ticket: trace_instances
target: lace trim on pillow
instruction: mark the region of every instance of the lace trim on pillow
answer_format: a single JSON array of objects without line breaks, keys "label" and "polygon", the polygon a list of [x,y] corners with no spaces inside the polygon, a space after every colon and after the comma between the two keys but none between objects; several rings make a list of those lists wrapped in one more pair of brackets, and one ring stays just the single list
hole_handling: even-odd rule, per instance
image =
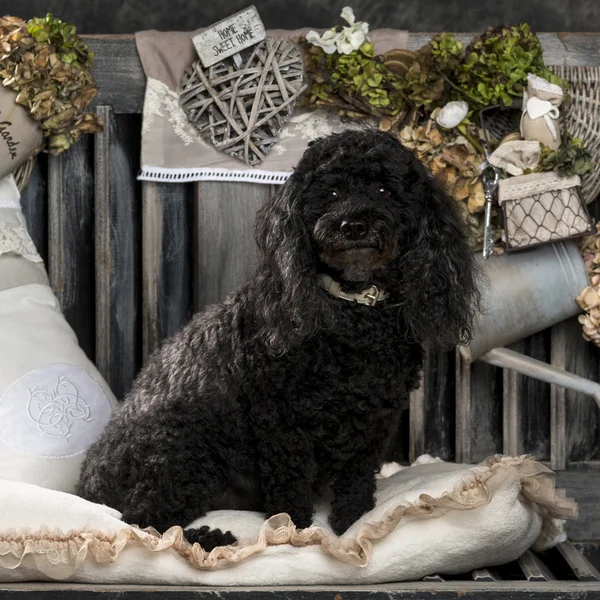
[{"label": "lace trim on pillow", "polygon": [[297,547],[320,545],[324,552],[344,563],[360,567],[367,565],[371,558],[374,540],[381,539],[406,522],[439,517],[451,510],[470,510],[488,505],[495,493],[508,485],[520,484],[520,502],[532,504],[534,509],[542,518],[542,531],[533,547],[537,550],[547,549],[565,538],[560,519],[577,517],[577,504],[555,488],[555,474],[530,456],[510,457],[495,455],[472,470],[454,485],[454,489],[435,498],[423,493],[414,503],[399,504],[376,522],[364,523],[353,537],[338,538],[332,533],[316,526],[298,531],[287,514],[276,515],[265,521],[257,539],[239,541],[234,545],[214,548],[209,554],[196,543],[192,546],[185,540],[183,529],[176,525],[161,535],[152,528],[142,530],[125,524],[120,531],[108,535],[92,531],[71,531],[66,534],[56,531],[0,531],[0,568],[17,569],[27,555],[32,555],[38,569],[50,577],[63,579],[72,575],[89,554],[99,563],[114,562],[129,542],[139,543],[151,552],[160,552],[172,548],[197,569],[208,570],[230,566],[262,552],[269,546],[287,544]]},{"label": "lace trim on pillow", "polygon": [[43,261],[38,253],[32,240],[28,232],[24,218],[19,210],[16,214],[19,225],[15,227],[4,222],[0,222],[0,256],[9,253],[14,253],[19,255],[34,263],[42,263]]}]

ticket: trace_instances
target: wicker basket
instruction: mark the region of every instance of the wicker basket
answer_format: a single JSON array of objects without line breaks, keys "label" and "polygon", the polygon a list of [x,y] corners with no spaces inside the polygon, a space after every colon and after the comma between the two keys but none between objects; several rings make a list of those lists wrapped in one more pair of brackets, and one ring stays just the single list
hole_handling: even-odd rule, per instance
[{"label": "wicker basket", "polygon": [[569,99],[561,109],[563,116],[563,126],[568,134],[581,139],[586,149],[590,152],[595,168],[593,172],[582,177],[582,191],[584,199],[588,204],[597,198],[600,191],[600,67],[553,66],[552,69],[555,74],[569,83]]},{"label": "wicker basket", "polygon": [[28,182],[34,167],[36,160],[37,155],[33,155],[25,162],[15,170],[14,175],[15,181],[20,193],[22,193],[26,186]]}]

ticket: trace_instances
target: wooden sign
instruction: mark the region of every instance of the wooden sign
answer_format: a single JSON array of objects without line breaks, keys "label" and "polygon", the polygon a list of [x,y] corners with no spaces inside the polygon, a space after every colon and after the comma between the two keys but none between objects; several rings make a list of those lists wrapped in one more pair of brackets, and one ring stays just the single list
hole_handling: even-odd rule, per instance
[{"label": "wooden sign", "polygon": [[207,28],[192,39],[203,66],[207,68],[229,57],[233,56],[241,51],[262,41],[266,38],[266,30],[254,5],[231,16]]}]

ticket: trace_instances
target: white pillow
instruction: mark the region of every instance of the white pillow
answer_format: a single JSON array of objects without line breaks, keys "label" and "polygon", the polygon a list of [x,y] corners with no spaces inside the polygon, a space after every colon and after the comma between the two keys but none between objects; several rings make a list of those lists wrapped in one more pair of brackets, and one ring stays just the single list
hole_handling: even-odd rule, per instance
[{"label": "white pillow", "polygon": [[40,258],[28,234],[20,208],[19,195],[13,176],[0,180],[0,478],[31,483],[50,488],[70,492],[74,490],[86,450],[99,435],[108,421],[112,409],[117,403],[107,384],[79,346],[75,335],[62,314],[57,300],[47,282],[47,276]]},{"label": "white pillow", "polygon": [[565,539],[560,519],[576,516],[576,505],[554,488],[554,473],[528,456],[514,458],[495,456],[478,466],[458,465],[435,461],[406,468],[378,482],[377,507],[358,521],[342,538],[336,538],[327,523],[328,506],[319,507],[313,528],[296,532],[287,515],[278,515],[264,522],[262,514],[239,511],[212,512],[192,525],[206,524],[231,530],[241,539],[236,545],[215,549],[209,554],[185,541],[181,527],[173,527],[161,537],[150,531],[143,531],[119,521],[120,514],[108,507],[92,504],[80,498],[19,483],[0,481],[0,582],[62,580],[77,582],[112,584],[154,584],[227,586],[333,584],[362,584],[419,579],[430,573],[458,573],[514,561],[531,545],[541,550]]}]

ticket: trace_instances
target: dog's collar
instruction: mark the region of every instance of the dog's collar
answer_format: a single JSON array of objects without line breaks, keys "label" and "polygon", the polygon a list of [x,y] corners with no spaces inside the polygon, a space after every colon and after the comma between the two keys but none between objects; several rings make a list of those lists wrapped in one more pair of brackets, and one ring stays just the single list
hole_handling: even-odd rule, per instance
[{"label": "dog's collar", "polygon": [[328,275],[322,274],[319,277],[319,285],[334,297],[368,306],[374,306],[379,302],[388,298],[389,294],[381,290],[374,285],[358,293],[349,293],[341,291],[341,284]]}]

